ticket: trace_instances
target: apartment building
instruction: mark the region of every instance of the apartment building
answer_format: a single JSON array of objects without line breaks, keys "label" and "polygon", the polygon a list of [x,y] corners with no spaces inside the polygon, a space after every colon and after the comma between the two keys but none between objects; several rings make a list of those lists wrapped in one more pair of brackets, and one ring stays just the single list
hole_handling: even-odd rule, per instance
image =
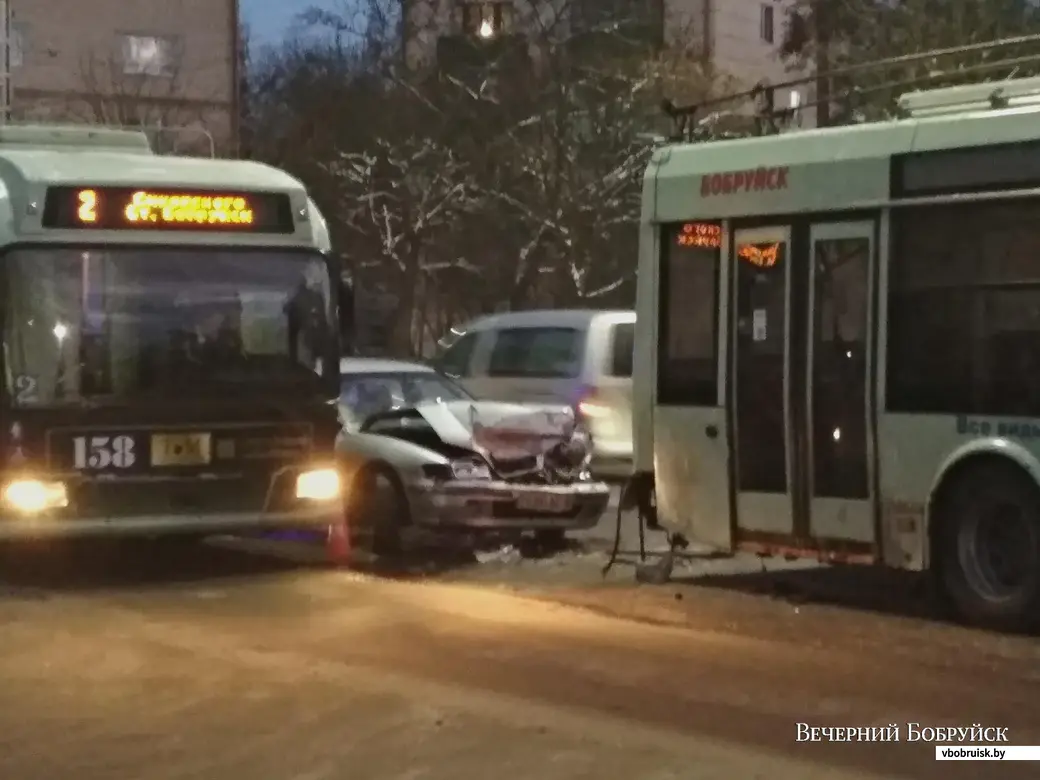
[{"label": "apartment building", "polygon": [[[701,36],[701,48],[716,70],[732,79],[736,89],[749,89],[760,83],[782,83],[799,77],[779,56],[793,0],[667,0],[669,7],[667,17],[673,37],[691,29],[698,30]],[[775,96],[776,108],[797,108],[811,102],[811,88],[801,84],[798,88],[777,90]],[[795,125],[808,126],[814,122],[815,113],[812,109],[795,110],[793,121]]]},{"label": "apartment building", "polygon": [[[681,40],[697,47],[718,71],[732,78],[736,86],[751,87],[763,81],[777,83],[792,77],[778,54],[792,0],[412,0],[405,18],[404,46],[408,62],[414,66],[434,61],[468,41],[521,37],[536,30],[541,34],[553,28],[563,37],[576,30],[611,24],[611,20],[639,27],[664,40]],[[777,94],[778,104],[789,106],[806,103],[805,95]]]},{"label": "apartment building", "polygon": [[223,155],[236,153],[239,81],[238,0],[8,0],[7,5],[6,67],[3,92],[5,115],[14,121],[52,120],[146,127],[160,152],[206,154],[211,144]]}]

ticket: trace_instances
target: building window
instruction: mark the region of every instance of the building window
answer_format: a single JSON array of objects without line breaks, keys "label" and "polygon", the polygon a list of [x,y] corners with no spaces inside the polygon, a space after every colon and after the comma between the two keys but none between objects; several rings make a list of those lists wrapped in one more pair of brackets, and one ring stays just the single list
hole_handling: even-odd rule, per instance
[{"label": "building window", "polygon": [[513,24],[513,3],[508,1],[490,2],[483,2],[463,1],[458,8],[459,25],[465,35],[479,39],[490,40],[512,32]]},{"label": "building window", "polygon": [[122,36],[123,71],[126,75],[168,76],[172,75],[176,65],[177,55],[177,40],[170,37],[132,34]]},{"label": "building window", "polygon": [[763,42],[771,44],[775,42],[775,18],[774,6],[767,4],[761,5],[760,22],[760,36]]},{"label": "building window", "polygon": [[15,22],[11,24],[9,33],[10,37],[9,46],[9,64],[12,69],[23,66],[25,60],[27,37],[27,28],[25,24]]}]

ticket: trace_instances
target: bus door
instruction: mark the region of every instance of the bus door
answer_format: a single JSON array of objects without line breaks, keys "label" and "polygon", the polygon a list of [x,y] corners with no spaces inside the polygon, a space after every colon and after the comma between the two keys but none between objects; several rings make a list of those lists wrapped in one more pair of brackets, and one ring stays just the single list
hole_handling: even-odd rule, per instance
[{"label": "bus door", "polygon": [[729,393],[734,451],[732,460],[737,542],[759,535],[788,536],[794,532],[794,500],[795,468],[792,429],[791,314],[792,273],[790,251],[790,230],[787,226],[734,230],[732,249],[734,312]]},{"label": "bus door", "polygon": [[731,423],[734,431],[735,541],[746,547],[761,544],[812,550],[829,542],[873,542],[875,525],[871,501],[871,395],[868,382],[871,371],[871,316],[874,222],[815,223],[800,230],[793,245],[789,226],[735,230],[733,244],[735,321],[730,381]]},{"label": "bus door", "polygon": [[875,225],[873,221],[814,224],[809,229],[809,244],[806,395],[808,528],[799,533],[815,542],[837,541],[871,543],[875,541],[875,523],[872,499],[873,405],[870,384],[873,357],[872,272],[875,254]]}]

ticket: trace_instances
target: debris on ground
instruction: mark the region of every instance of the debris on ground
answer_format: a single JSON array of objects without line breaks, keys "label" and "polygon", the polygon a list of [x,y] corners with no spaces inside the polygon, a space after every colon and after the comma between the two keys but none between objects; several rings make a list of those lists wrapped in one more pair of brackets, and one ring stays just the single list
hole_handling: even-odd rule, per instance
[{"label": "debris on ground", "polygon": [[489,550],[480,550],[475,552],[475,557],[478,563],[482,564],[493,563],[519,563],[523,557],[520,550],[512,544]]}]

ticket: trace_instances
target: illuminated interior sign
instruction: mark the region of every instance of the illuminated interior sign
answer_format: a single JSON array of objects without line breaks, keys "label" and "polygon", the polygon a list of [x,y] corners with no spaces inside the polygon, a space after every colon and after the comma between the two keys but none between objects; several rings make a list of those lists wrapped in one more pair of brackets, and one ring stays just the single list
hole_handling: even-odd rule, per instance
[{"label": "illuminated interior sign", "polygon": [[76,187],[58,186],[47,189],[42,227],[60,229],[130,230],[266,233],[290,234],[295,228],[288,194],[224,191],[204,191],[157,188]]},{"label": "illuminated interior sign", "polygon": [[738,257],[741,259],[761,268],[767,268],[775,266],[779,259],[782,244],[778,242],[777,243],[759,244],[746,244],[738,246]]},{"label": "illuminated interior sign", "polygon": [[681,247],[710,248],[715,249],[721,247],[722,230],[720,225],[708,223],[693,222],[683,224],[676,237],[676,244]]}]

